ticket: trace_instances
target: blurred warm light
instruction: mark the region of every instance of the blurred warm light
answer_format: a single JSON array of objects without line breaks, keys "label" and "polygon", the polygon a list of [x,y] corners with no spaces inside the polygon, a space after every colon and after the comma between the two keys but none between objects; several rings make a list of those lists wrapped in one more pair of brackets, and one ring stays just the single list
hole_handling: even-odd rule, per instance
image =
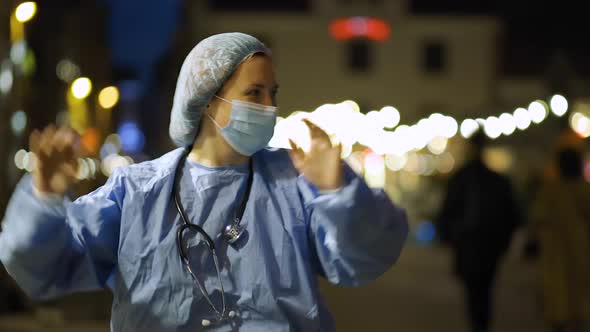
[{"label": "blurred warm light", "polygon": [[390,129],[393,128],[399,124],[401,118],[400,113],[397,109],[391,106],[384,106],[379,112],[379,118],[382,122],[383,126]]},{"label": "blurred warm light", "polygon": [[409,153],[407,156],[406,166],[405,164],[404,170],[413,174],[418,174],[420,171],[420,159],[418,154],[416,153]]},{"label": "blurred warm light", "polygon": [[23,2],[25,3],[21,3],[16,9],[15,12],[15,16],[18,21],[22,23],[24,23],[32,19],[35,15],[37,11],[37,6],[35,2]]},{"label": "blurred warm light", "polygon": [[578,134],[582,137],[585,138],[590,137],[590,119],[585,115],[579,112],[574,112],[570,118],[570,124],[572,129]]},{"label": "blurred warm light", "polygon": [[420,174],[425,176],[429,176],[433,175],[436,170],[435,160],[433,156],[431,155],[425,154],[420,156]]},{"label": "blurred warm light", "polygon": [[29,152],[27,153],[26,153],[23,159],[23,165],[24,169],[28,172],[32,172],[34,169],[36,165],[36,156],[33,152]]},{"label": "blurred warm light", "polygon": [[122,147],[119,135],[117,134],[109,134],[111,135],[107,136],[105,140],[103,145],[101,146],[99,155],[101,160],[103,160],[107,157],[111,155],[117,154],[121,151]]},{"label": "blurred warm light", "polygon": [[360,112],[360,108],[358,104],[354,101],[350,100],[345,100],[347,101],[342,102],[342,104],[348,106],[354,112]]},{"label": "blurred warm light", "polygon": [[101,90],[98,97],[99,103],[103,108],[108,109],[109,109],[115,106],[119,100],[119,92],[117,88],[113,86],[109,86]]},{"label": "blurred warm light", "polygon": [[405,164],[406,166],[407,159],[406,155],[399,156],[395,155],[387,155],[385,158],[385,164],[389,170],[394,171],[399,171],[404,168]]},{"label": "blurred warm light", "polygon": [[370,187],[377,188],[383,188],[385,185],[385,165],[384,158],[377,154],[371,152],[366,155],[364,159],[365,179]]},{"label": "blurred warm light", "polygon": [[546,117],[547,115],[547,110],[543,104],[538,101],[534,101],[529,105],[528,110],[529,113],[532,121],[533,122],[537,124],[541,123]]},{"label": "blurred warm light", "polygon": [[[400,112],[392,106],[386,106],[378,110],[371,111],[366,114],[361,113],[358,104],[350,99],[337,104],[325,104],[318,107],[313,112],[296,111],[284,119],[278,120],[275,129],[275,133],[268,145],[275,148],[290,148],[289,139],[293,140],[307,152],[310,147],[309,130],[302,120],[309,119],[323,129],[329,136],[334,144],[342,144],[343,149],[342,158],[350,156],[354,144],[364,145],[377,155],[393,155],[400,157],[412,151],[419,151],[426,148],[433,154],[443,153],[446,148],[446,141],[459,133],[465,138],[471,137],[477,130],[482,129],[486,135],[493,139],[497,138],[503,134],[507,136],[512,135],[517,128],[524,130],[530,127],[531,123],[540,123],[547,117],[549,106],[541,100],[532,101],[527,108],[517,108],[513,114],[503,113],[499,117],[493,116],[486,119],[465,119],[459,126],[455,118],[438,113],[434,113],[420,120],[414,125],[400,125]],[[556,110],[563,110],[564,106],[559,96],[553,96],[553,105]],[[420,167],[416,167],[415,174],[423,174]]]},{"label": "blurred warm light", "polygon": [[478,130],[479,126],[478,122],[472,119],[467,119],[462,122],[462,123],[460,127],[460,131],[462,136],[465,138],[469,138]]},{"label": "blurred warm light", "polygon": [[87,162],[84,158],[80,158],[79,160],[78,158],[78,169],[77,176],[76,174],[77,179],[82,180],[86,179],[90,177],[90,167]]},{"label": "blurred warm light", "polygon": [[501,129],[503,134],[507,136],[513,134],[516,129],[516,122],[514,118],[511,114],[505,113],[504,113],[500,115],[499,119],[501,123]]},{"label": "blurred warm light", "polygon": [[71,88],[72,95],[77,99],[85,99],[91,93],[92,89],[92,83],[90,79],[85,77],[81,77],[73,81]]},{"label": "blurred warm light", "polygon": [[409,174],[404,174],[404,176],[399,177],[399,182],[400,186],[404,191],[411,192],[415,192],[420,189],[421,179],[417,174],[411,173],[407,173]]},{"label": "blurred warm light", "polygon": [[494,148],[487,148],[484,154],[484,159],[488,167],[497,172],[501,173],[505,173],[509,171],[513,164],[513,159],[512,155],[509,150],[499,147]]},{"label": "blurred warm light", "polygon": [[388,39],[390,34],[390,27],[388,23],[380,19],[364,17],[352,17],[350,18],[343,18],[335,20],[331,23],[329,28],[331,36],[336,40],[340,41],[344,41],[356,38],[365,38],[376,41],[384,41]]},{"label": "blurred warm light", "polygon": [[434,154],[438,155],[443,153],[447,147],[448,139],[445,137],[441,136],[437,136],[430,141],[427,146],[429,151]]},{"label": "blurred warm light", "polygon": [[371,111],[367,113],[365,117],[368,123],[371,127],[382,129],[383,128],[383,124],[381,122],[382,119],[381,119],[378,111]]},{"label": "blurred warm light", "polygon": [[95,128],[87,128],[80,137],[80,141],[82,146],[86,152],[92,155],[95,155],[99,153],[100,146],[101,136],[100,132]]},{"label": "blurred warm light", "polygon": [[551,109],[554,114],[561,117],[562,116],[567,112],[568,108],[568,102],[566,98],[561,95],[555,95],[551,98],[550,103]]},{"label": "blurred warm light", "polygon": [[14,161],[17,168],[22,170],[23,169],[25,168],[24,163],[25,156],[27,155],[27,151],[23,149],[21,149],[17,151],[14,157]]},{"label": "blurred warm light", "polygon": [[484,130],[485,133],[489,138],[494,139],[498,138],[502,133],[503,132],[502,123],[497,117],[492,116],[487,118],[485,123]]},{"label": "blurred warm light", "polygon": [[114,154],[116,155],[111,155],[104,159],[101,164],[101,169],[104,175],[109,176],[110,176],[115,169],[119,167],[127,166],[133,163],[132,159],[128,158],[118,155]]},{"label": "blurred warm light", "polygon": [[529,127],[531,123],[531,119],[529,114],[527,110],[523,108],[519,108],[515,110],[514,114],[514,118],[516,122],[516,127],[521,130],[525,130]]},{"label": "blurred warm light", "polygon": [[439,156],[438,161],[437,169],[439,172],[444,174],[452,171],[455,165],[455,160],[452,155],[448,152],[445,152]]},{"label": "blurred warm light", "polygon": [[451,138],[458,134],[459,127],[458,122],[453,118],[449,116],[447,116],[445,120],[446,124],[445,124],[443,136],[447,138]]}]

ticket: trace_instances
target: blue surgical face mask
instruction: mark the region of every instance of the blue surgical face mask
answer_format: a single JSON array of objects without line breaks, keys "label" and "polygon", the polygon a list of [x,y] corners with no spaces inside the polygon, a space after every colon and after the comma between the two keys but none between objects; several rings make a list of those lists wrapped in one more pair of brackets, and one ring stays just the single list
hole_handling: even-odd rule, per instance
[{"label": "blue surgical face mask", "polygon": [[229,145],[231,146],[239,153],[246,156],[251,156],[256,152],[266,147],[273,135],[276,122],[276,117],[277,107],[236,100],[230,101],[218,96],[214,96],[232,105],[230,120],[226,127],[221,127],[207,112],[207,115],[219,129],[221,134]]}]

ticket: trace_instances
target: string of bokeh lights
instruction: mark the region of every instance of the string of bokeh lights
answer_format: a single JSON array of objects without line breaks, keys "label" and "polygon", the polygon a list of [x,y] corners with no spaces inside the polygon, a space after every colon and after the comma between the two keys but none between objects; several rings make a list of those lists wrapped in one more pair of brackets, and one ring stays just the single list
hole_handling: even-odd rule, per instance
[{"label": "string of bokeh lights", "polygon": [[[342,158],[349,158],[356,144],[370,149],[362,167],[369,173],[377,173],[385,167],[393,171],[399,171],[409,164],[417,164],[415,152],[423,151],[431,155],[422,157],[432,162],[437,157],[438,172],[445,173],[453,169],[454,159],[446,152],[449,140],[459,134],[467,139],[480,128],[492,139],[510,135],[542,123],[551,113],[558,117],[564,116],[570,107],[567,99],[561,95],[554,95],[548,101],[536,100],[529,104],[527,108],[521,107],[512,112],[484,118],[467,118],[460,123],[452,116],[434,113],[412,125],[400,124],[401,114],[395,107],[389,106],[363,114],[356,102],[350,100],[335,104],[324,104],[311,112],[297,111],[284,118],[278,118],[274,135],[269,145],[276,148],[290,148],[289,139],[293,140],[305,150],[309,149],[310,141],[308,129],[301,120],[307,118],[322,127],[334,141],[343,144]],[[95,128],[88,128],[80,114],[85,114],[87,101],[93,90],[92,79],[80,75],[81,70],[72,60],[64,59],[56,65],[56,76],[69,85],[66,98],[68,102],[68,112],[58,115],[81,134],[82,144],[91,155],[97,155],[100,159],[89,157],[79,159],[80,171],[79,178],[84,179],[94,178],[99,170],[108,177],[114,168],[134,163],[132,158],[124,155],[141,149],[144,135],[136,124],[122,123],[116,133],[108,135],[102,141]],[[27,46],[24,31],[24,23],[30,21],[35,15],[38,6],[33,2],[25,2],[17,6],[11,18],[11,42],[10,59],[3,61],[0,70],[0,94],[7,95],[13,86],[15,72],[19,70],[24,73],[34,70],[34,56]],[[96,104],[97,120],[102,122],[102,128],[108,128],[111,120],[110,112],[117,104],[120,98],[119,89],[115,86],[108,86],[101,89],[97,96]],[[582,137],[590,137],[590,111],[573,112],[570,118],[570,126]],[[17,168],[29,171],[34,167],[34,155],[23,149],[15,153],[14,160]],[[12,114],[11,127],[16,136],[25,131],[27,121],[26,112],[19,110]],[[331,32],[347,30],[342,27],[358,26],[358,21],[336,21],[331,27]],[[372,22],[366,26],[382,27],[382,22]],[[420,175],[432,175],[433,171],[424,171]]]}]

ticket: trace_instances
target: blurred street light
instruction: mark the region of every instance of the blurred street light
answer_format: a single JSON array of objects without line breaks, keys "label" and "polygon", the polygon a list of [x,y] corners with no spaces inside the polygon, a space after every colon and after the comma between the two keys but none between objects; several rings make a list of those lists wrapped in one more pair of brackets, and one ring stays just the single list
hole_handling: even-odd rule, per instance
[{"label": "blurred street light", "polygon": [[25,3],[21,3],[16,9],[15,12],[15,16],[18,21],[22,23],[24,23],[31,20],[35,15],[37,11],[37,6],[35,2],[23,2]]},{"label": "blurred street light", "polygon": [[502,123],[497,117],[492,116],[487,118],[485,123],[484,130],[486,134],[489,138],[494,139],[498,138],[502,133],[503,132]]},{"label": "blurred street light", "polygon": [[460,129],[461,134],[464,138],[468,138],[470,137],[478,130],[479,126],[478,122],[472,119],[467,119],[462,122]]},{"label": "blurred street light", "polygon": [[84,77],[82,77],[75,80],[74,81],[71,86],[71,91],[73,96],[77,99],[85,99],[91,93],[92,89],[92,83],[89,78]]},{"label": "blurred street light", "polygon": [[116,105],[119,100],[119,92],[117,88],[113,86],[109,86],[101,90],[99,94],[98,99],[100,106],[106,109],[108,109],[112,108]]},{"label": "blurred street light", "polygon": [[514,114],[514,118],[516,122],[516,127],[520,129],[521,130],[525,130],[529,127],[531,123],[531,119],[530,115],[526,109],[522,108],[519,108],[515,110]]},{"label": "blurred street light", "polygon": [[551,98],[550,103],[551,109],[554,114],[560,117],[564,115],[567,112],[568,108],[568,102],[566,98],[561,95],[555,95]]},{"label": "blurred street light", "polygon": [[499,119],[501,123],[502,133],[507,136],[513,134],[516,129],[516,125],[514,117],[510,114],[506,113],[504,113],[500,115]]},{"label": "blurred street light", "polygon": [[529,113],[532,121],[537,124],[541,123],[546,117],[547,115],[547,111],[545,107],[542,103],[538,101],[534,101],[529,105],[528,110]]}]

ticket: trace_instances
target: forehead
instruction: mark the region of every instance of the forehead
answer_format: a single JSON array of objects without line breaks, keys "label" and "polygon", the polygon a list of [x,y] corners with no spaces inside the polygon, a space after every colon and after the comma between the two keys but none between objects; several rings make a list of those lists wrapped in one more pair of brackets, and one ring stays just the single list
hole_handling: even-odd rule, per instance
[{"label": "forehead", "polygon": [[270,57],[262,54],[255,54],[240,64],[236,70],[232,78],[239,84],[250,84],[257,83],[267,85],[276,85],[276,80],[272,60]]}]

